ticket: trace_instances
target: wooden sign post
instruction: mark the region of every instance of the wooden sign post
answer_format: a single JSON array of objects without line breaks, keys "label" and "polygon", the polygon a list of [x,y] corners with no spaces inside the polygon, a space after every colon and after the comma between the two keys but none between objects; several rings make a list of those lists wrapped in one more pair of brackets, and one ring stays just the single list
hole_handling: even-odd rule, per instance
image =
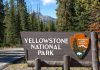
[{"label": "wooden sign post", "polygon": [[93,70],[99,70],[98,61],[99,63],[98,59],[98,55],[97,57],[98,54],[98,50],[97,52],[98,48],[97,50],[98,46],[97,45],[96,33],[95,32],[91,32],[91,42],[92,54],[92,64]]},{"label": "wooden sign post", "polygon": [[35,70],[41,70],[41,64],[40,59],[37,58],[35,61]]},{"label": "wooden sign post", "polygon": [[[70,67],[93,67],[93,70],[99,70],[98,61],[99,63],[98,56],[98,52],[97,48],[99,48],[95,45],[97,45],[96,42],[97,41],[95,35],[96,37],[95,32],[21,32],[22,43],[25,50],[26,55],[25,55],[28,65],[32,66],[36,66],[35,67],[36,70],[41,70],[41,67],[63,67],[64,70],[70,70]],[[35,64],[34,62],[35,59]]]},{"label": "wooden sign post", "polygon": [[64,70],[70,70],[70,56],[65,55],[64,58],[64,64],[63,67],[64,65]]}]

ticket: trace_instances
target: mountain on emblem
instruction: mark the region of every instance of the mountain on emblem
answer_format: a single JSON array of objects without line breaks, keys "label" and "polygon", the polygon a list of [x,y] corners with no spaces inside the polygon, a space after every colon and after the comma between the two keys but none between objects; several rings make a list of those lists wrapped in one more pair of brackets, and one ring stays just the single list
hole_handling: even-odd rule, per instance
[{"label": "mountain on emblem", "polygon": [[75,35],[71,36],[70,41],[70,45],[72,49],[79,58],[82,59],[84,56],[89,46],[89,38],[84,35],[86,34],[81,33],[83,34],[78,33],[80,34],[73,34]]}]

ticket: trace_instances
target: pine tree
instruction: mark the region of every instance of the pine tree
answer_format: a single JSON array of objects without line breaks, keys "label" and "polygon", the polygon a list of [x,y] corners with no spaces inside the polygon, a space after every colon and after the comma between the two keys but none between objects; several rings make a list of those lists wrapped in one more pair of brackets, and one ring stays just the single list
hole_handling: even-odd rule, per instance
[{"label": "pine tree", "polygon": [[88,29],[87,26],[88,28],[89,18],[89,9],[88,11],[89,7],[87,10],[88,4],[89,3],[85,0],[77,0],[73,1],[73,4],[71,8],[70,7],[71,11],[71,20],[70,18],[71,22],[70,20],[71,24],[70,26],[72,26],[72,29],[70,30],[79,31],[84,31]]},{"label": "pine tree", "polygon": [[31,15],[30,13],[29,20],[30,18],[29,24],[30,22],[29,26],[30,24],[29,28],[30,26],[30,31],[34,31],[35,30],[35,26],[34,21],[35,14],[34,11]]},{"label": "pine tree", "polygon": [[48,29],[48,24],[44,24],[44,31],[46,31],[47,33]]},{"label": "pine tree", "polygon": [[0,43],[4,42],[3,41],[4,35],[4,26],[3,22],[4,18],[4,9],[3,0],[0,0]]},{"label": "pine tree", "polygon": [[100,0],[91,0],[91,2],[89,6],[90,8],[90,12],[91,20],[90,18],[91,22],[100,22]]},{"label": "pine tree", "polygon": [[50,21],[48,21],[48,32],[51,32],[52,28],[52,22]]},{"label": "pine tree", "polygon": [[89,22],[90,23],[95,21],[99,21],[98,17],[99,18],[100,18],[99,15],[100,6],[99,8],[100,4],[100,2],[97,0],[71,0],[70,9],[71,14],[70,23],[71,21],[70,26],[70,30],[75,31],[87,31],[88,29]]},{"label": "pine tree", "polygon": [[9,30],[8,32],[9,20],[9,6],[8,1],[6,1],[5,6],[5,16],[4,21],[3,21],[5,25],[4,34],[4,44],[7,44],[7,38],[8,34]]},{"label": "pine tree", "polygon": [[[17,33],[18,33],[17,30],[17,26],[16,22],[15,18],[16,20],[15,15],[15,5],[14,7],[15,3],[14,5],[14,0],[10,0],[10,6],[9,13],[7,13],[8,11],[8,4],[6,4],[6,11],[5,22],[4,20],[6,27],[5,32],[6,34],[5,39],[5,43],[11,45],[16,45],[17,43],[18,38]],[[9,17],[8,19],[6,18]]]},{"label": "pine tree", "polygon": [[70,15],[69,8],[70,4],[70,0],[57,0],[58,7],[57,10],[57,17],[58,15],[57,24],[57,31],[68,31],[69,28],[68,27],[70,23],[69,21]]},{"label": "pine tree", "polygon": [[21,24],[21,31],[28,31],[29,29],[29,15],[27,11],[26,4],[25,6],[25,1],[23,0],[18,0],[19,5],[19,9],[17,10],[19,10],[21,23],[20,26]]},{"label": "pine tree", "polygon": [[87,31],[88,29],[88,27],[89,23],[94,22],[98,22],[100,19],[100,15],[99,13],[100,9],[99,5],[100,7],[100,1],[98,0],[57,0],[58,7],[57,12],[58,19],[57,22],[57,31]]},{"label": "pine tree", "polygon": [[48,20],[48,24],[47,27],[48,25],[48,30],[49,32],[54,31],[55,31],[55,26],[54,22],[50,20],[49,22]]},{"label": "pine tree", "polygon": [[43,32],[44,30],[44,24],[41,20],[40,27],[40,31]]},{"label": "pine tree", "polygon": [[21,25],[20,14],[19,12],[18,1],[15,6],[15,19],[16,23],[15,21],[16,27],[16,33],[17,39],[16,37],[17,44],[20,44],[21,42],[20,38],[21,39],[20,33],[21,27],[20,23]]},{"label": "pine tree", "polygon": [[41,31],[41,23],[40,18],[37,18],[37,19],[38,31]]},{"label": "pine tree", "polygon": [[52,21],[52,25],[51,23],[52,30],[53,32],[56,31],[56,26],[55,22]]},{"label": "pine tree", "polygon": [[29,19],[30,19],[29,24],[30,31],[38,31],[38,24],[36,14],[33,10],[33,13],[30,14]]},{"label": "pine tree", "polygon": [[74,21],[74,17],[72,16],[75,16],[75,11],[74,6],[75,8],[75,1],[77,0],[71,0],[70,3],[69,7],[70,15],[69,21],[70,23],[68,27],[70,28],[67,30],[71,31],[75,31],[75,27],[77,26]]}]

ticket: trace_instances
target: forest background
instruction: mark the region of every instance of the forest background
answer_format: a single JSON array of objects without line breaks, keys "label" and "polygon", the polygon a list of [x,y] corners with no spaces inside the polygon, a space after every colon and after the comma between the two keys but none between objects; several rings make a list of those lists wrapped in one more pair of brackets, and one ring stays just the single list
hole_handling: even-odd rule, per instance
[{"label": "forest background", "polygon": [[92,31],[90,27],[89,26],[94,23],[96,23],[98,24],[97,27],[93,26],[95,27],[93,28],[97,28],[99,32],[100,30],[100,0],[56,0],[56,2],[57,8],[55,9],[57,17],[55,20],[49,20],[45,22],[42,19],[41,21],[40,14],[41,12],[39,11],[39,7],[37,12],[33,11],[30,13],[27,8],[26,2],[23,0],[6,0],[4,3],[3,0],[0,0],[0,47],[9,46],[14,46],[18,47],[21,46],[21,41],[20,32],[24,31],[41,32],[62,32],[64,31],[69,32],[78,31],[78,32],[85,31]]}]

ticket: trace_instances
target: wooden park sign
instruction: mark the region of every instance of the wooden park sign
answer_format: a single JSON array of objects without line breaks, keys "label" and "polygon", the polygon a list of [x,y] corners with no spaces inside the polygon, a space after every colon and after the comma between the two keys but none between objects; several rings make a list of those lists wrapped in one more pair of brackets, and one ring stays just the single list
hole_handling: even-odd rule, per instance
[{"label": "wooden park sign", "polygon": [[[68,68],[68,65],[73,66],[92,66],[92,61],[95,61],[96,62],[94,66],[94,67],[98,65],[97,63],[98,59],[97,52],[96,44],[96,40],[92,40],[95,39],[96,39],[95,36],[95,32],[67,32],[21,32],[21,35],[23,46],[25,50],[26,55],[25,56],[27,60],[28,61],[32,61],[38,58],[39,59],[43,61],[47,61],[56,62],[54,61],[62,62],[61,64],[65,62],[63,62],[62,63],[63,59],[67,62],[69,62],[69,64],[64,63],[66,64],[64,65],[67,65]],[[63,56],[65,56],[66,55],[70,57],[70,59],[67,58]],[[59,62],[58,65],[61,65],[60,64]],[[66,66],[65,66],[65,70],[66,70]],[[57,64],[55,64],[53,65],[57,65]]]}]

